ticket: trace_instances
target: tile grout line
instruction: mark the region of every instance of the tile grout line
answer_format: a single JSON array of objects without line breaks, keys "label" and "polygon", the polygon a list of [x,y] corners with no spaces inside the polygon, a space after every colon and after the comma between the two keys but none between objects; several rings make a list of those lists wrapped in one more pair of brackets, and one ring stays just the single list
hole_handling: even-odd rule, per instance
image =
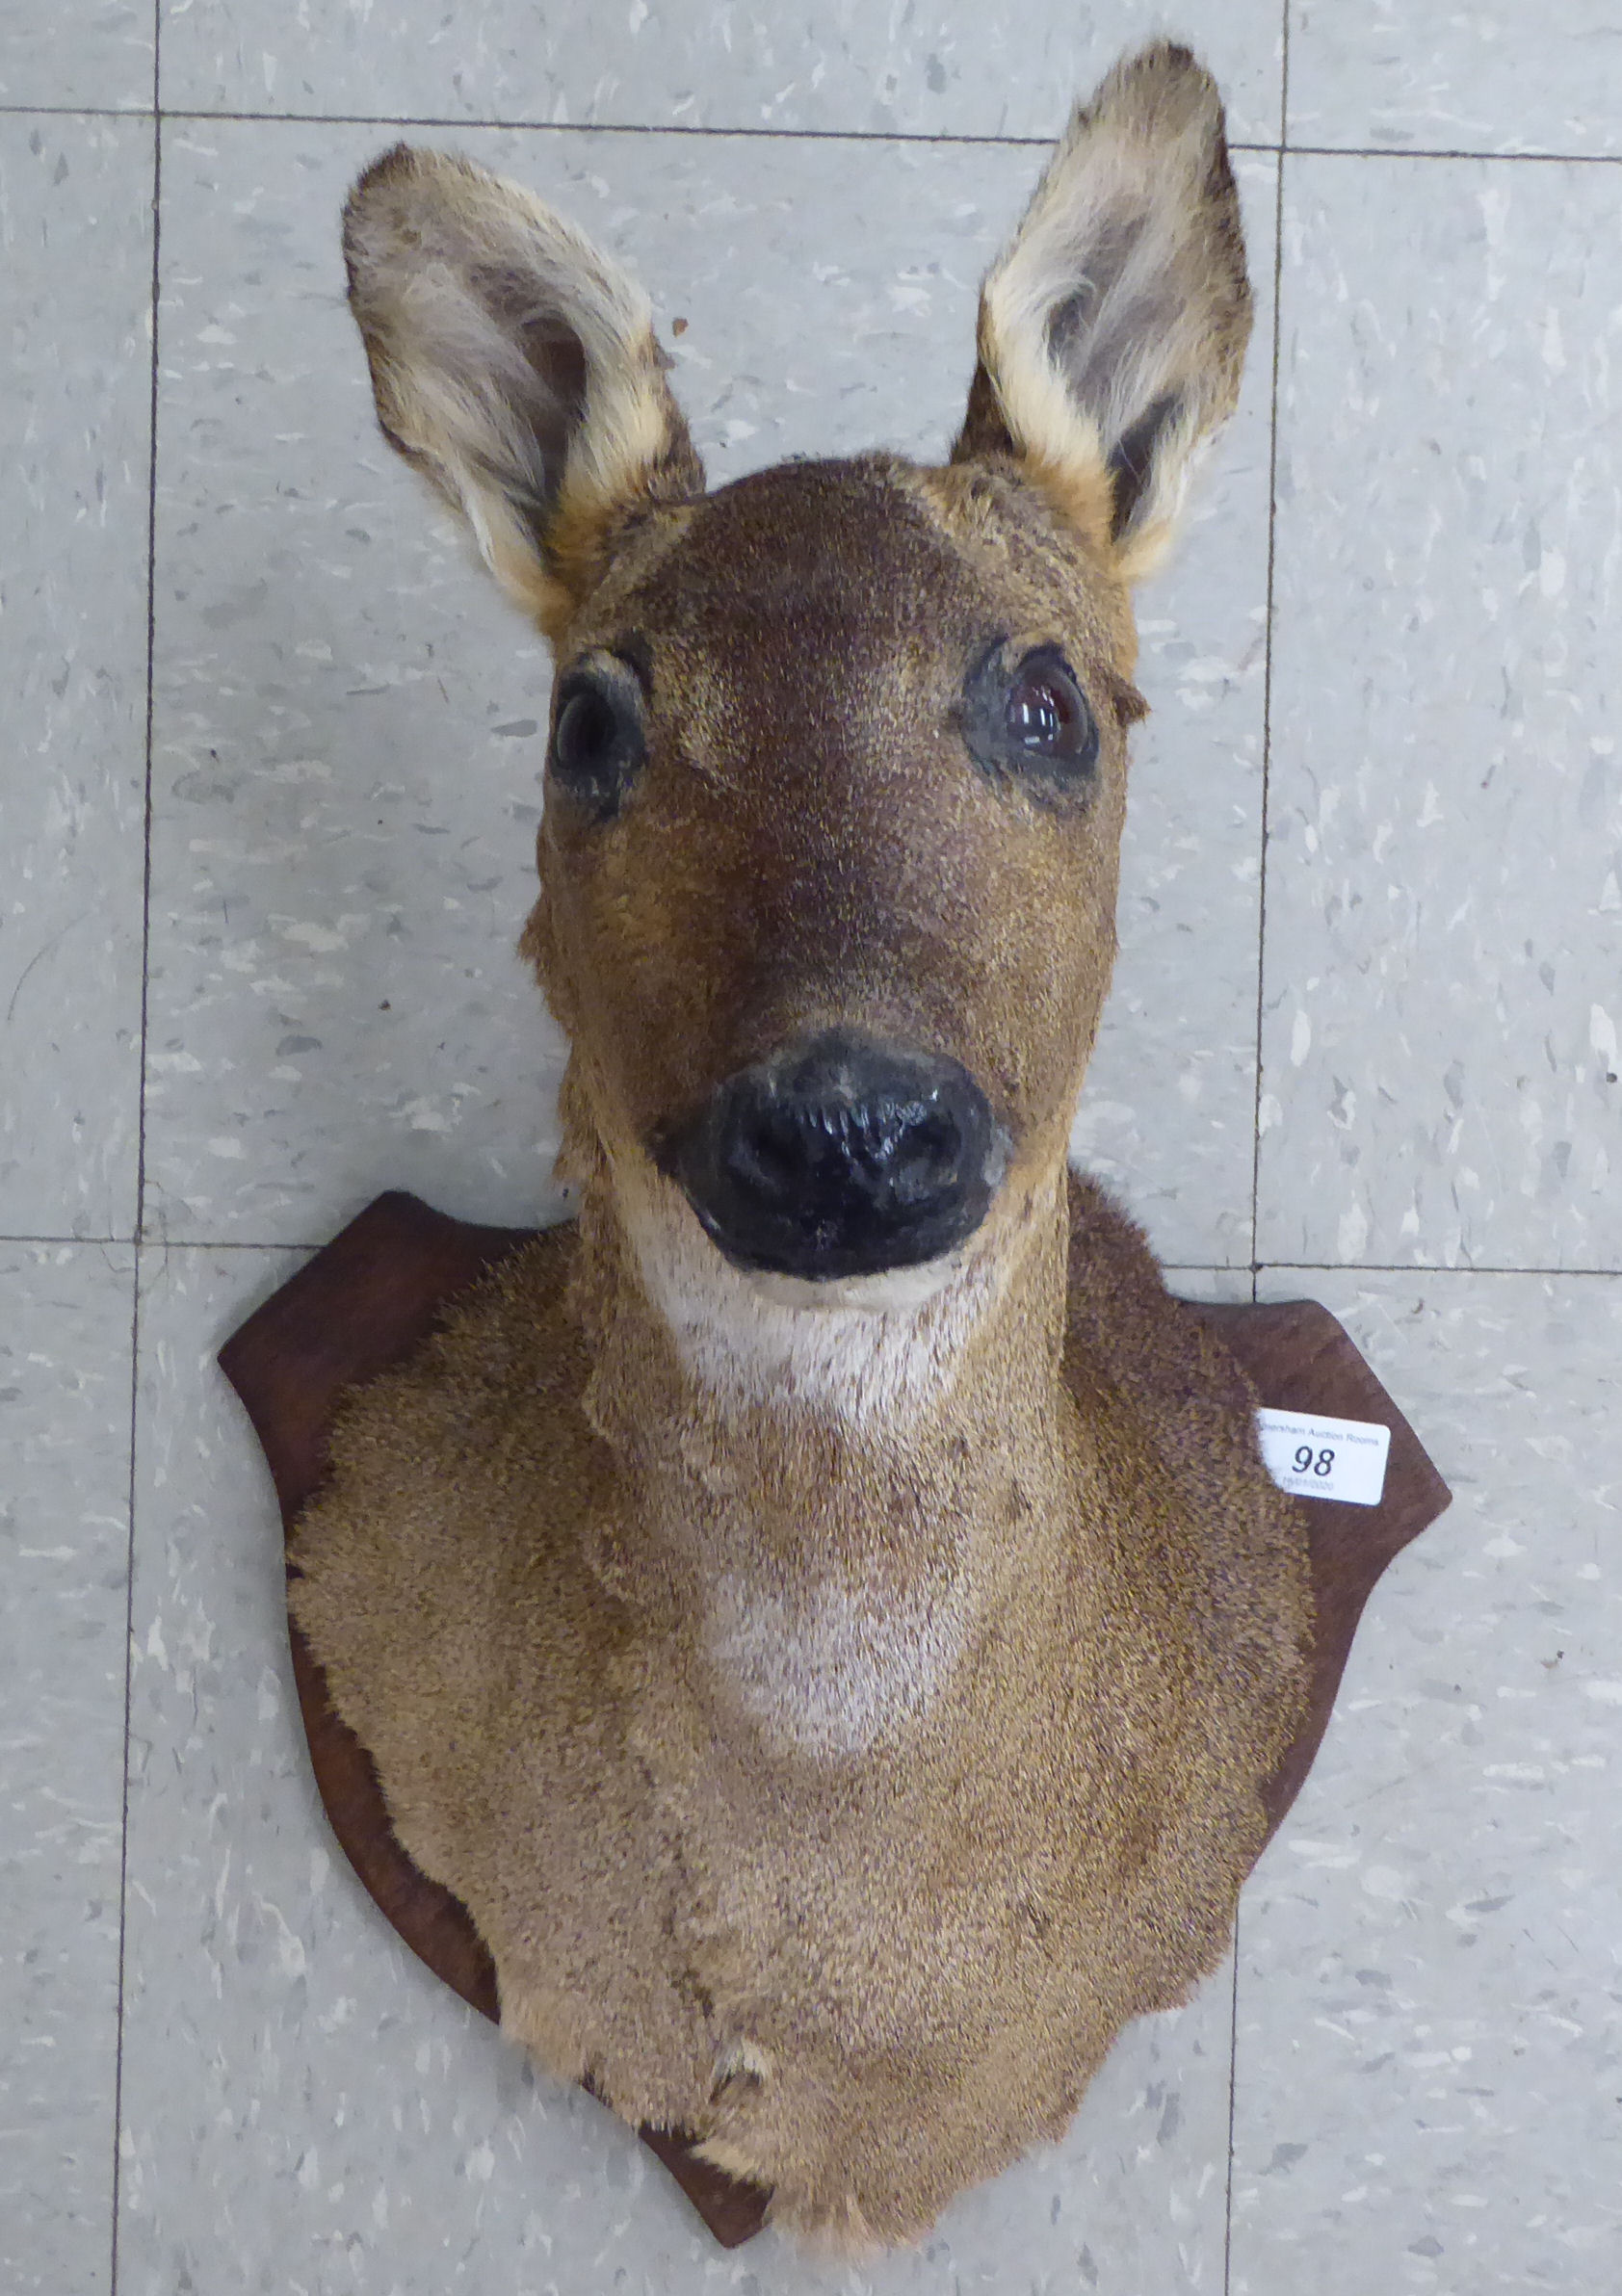
[{"label": "tile grout line", "polygon": [[1572,1278],[1616,1280],[1622,1277],[1622,1267],[1565,1266],[1547,1265],[1517,1265],[1457,1263],[1449,1265],[1415,1263],[1303,1262],[1269,1259],[1255,1263],[1255,1273],[1272,1270],[1329,1273],[1338,1275],[1395,1274],[1424,1278],[1459,1276]]},{"label": "tile grout line", "polygon": [[[1015,146],[1042,150],[1051,148],[1062,131],[1062,121],[1050,133],[1022,134],[894,128],[886,130],[616,120],[567,121],[480,116],[284,113],[160,106],[155,116],[162,120],[205,126],[211,123],[331,127],[367,126],[387,130],[427,128],[450,133],[476,132],[667,137],[773,141],[808,141],[978,146]],[[0,104],[0,117],[50,117],[142,120],[153,117],[152,108],[81,105]],[[1278,148],[1271,142],[1230,139],[1230,149],[1260,154]]]},{"label": "tile grout line", "polygon": [[[1250,1282],[1252,1304],[1258,1301],[1261,1265],[1257,1258],[1267,898],[1267,871],[1269,806],[1276,547],[1276,492],[1282,300],[1284,169],[1289,146],[1290,0],[1281,0],[1279,141],[1276,160],[1266,615],[1266,650],[1263,702],[1262,780],[1258,896],[1257,986],[1252,1152],[1252,1253]],[[1232,2296],[1234,2197],[1239,2074],[1238,2031],[1241,1936],[1243,1915],[1243,1894],[1234,1911],[1229,2029],[1229,2086],[1224,2197],[1222,2269],[1222,2296]]]},{"label": "tile grout line", "polygon": [[[1262,744],[1262,779],[1259,851],[1257,968],[1251,1187],[1251,1263],[1253,1278],[1259,1265],[1259,1185],[1262,1099],[1269,837],[1269,833],[1277,524],[1277,484],[1281,346],[1285,150],[1281,149],[1276,160],[1268,527]],[[1283,71],[1281,77],[1281,112],[1288,100],[1288,3],[1285,17]]]},{"label": "tile grout line", "polygon": [[0,1244],[39,1246],[135,1247],[136,1239],[133,1235],[95,1235],[18,1234],[0,1234]]},{"label": "tile grout line", "polygon": [[[1291,0],[1280,0],[1280,89],[1275,183],[1273,299],[1269,420],[1268,546],[1266,591],[1262,766],[1263,782],[1258,862],[1257,1004],[1253,1095],[1250,1285],[1252,1305],[1258,1301],[1258,1263],[1260,1108],[1262,1078],[1263,981],[1266,924],[1267,849],[1269,789],[1276,509],[1279,355],[1281,338],[1283,175],[1284,154],[1289,148],[1289,86]],[[1223,2289],[1226,2296],[1226,2248]],[[1229,2178],[1231,2205],[1231,2144]]]},{"label": "tile grout line", "polygon": [[1226,2173],[1224,2196],[1224,2226],[1222,2270],[1222,2296],[1231,2296],[1231,2276],[1235,2140],[1237,2121],[1237,2046],[1240,1937],[1243,1910],[1243,1895],[1236,1907],[1231,1942],[1231,1970],[1229,2031],[1230,2055]]},{"label": "tile grout line", "polygon": [[[152,872],[152,797],[155,712],[156,563],[162,152],[162,118],[153,112],[152,231],[147,570],[146,687],[144,744],[142,975],[138,1098],[137,1191],[133,1239],[138,1248],[144,1239],[144,1199],[146,1150],[146,1068],[149,1023],[149,968]],[[162,0],[155,0],[155,8],[161,15]]]},{"label": "tile grout line", "polygon": [[144,759],[141,1015],[139,1048],[137,1163],[131,1305],[130,1444],[128,1475],[119,1897],[109,2240],[109,2296],[118,2296],[128,1884],[135,1547],[142,1289],[141,1248],[144,1222],[151,886],[156,566],[156,479],[158,437],[160,255],[161,251],[162,136],[160,63],[163,0],[153,0],[152,132],[150,321],[151,325],[149,402],[146,676]]},{"label": "tile grout line", "polygon": [[142,1271],[138,1250],[132,1278],[129,1465],[127,1491],[126,1601],[125,1615],[119,1898],[109,2239],[110,2243],[109,2296],[118,2296],[120,2202],[130,1794],[130,1746],[133,1679],[133,1615],[138,1411],[142,1293]]},{"label": "tile grout line", "polygon": [[1349,146],[1289,143],[1282,146],[1293,155],[1329,158],[1448,161],[1464,160],[1523,165],[1582,166],[1622,166],[1622,153],[1586,153],[1553,151],[1497,151],[1456,147]]},{"label": "tile grout line", "polygon": [[[1250,1279],[1254,1292],[1259,1276],[1270,1272],[1321,1273],[1339,1276],[1396,1275],[1424,1280],[1472,1277],[1504,1278],[1536,1277],[1554,1280],[1622,1281],[1622,1266],[1563,1265],[1551,1264],[1391,1263],[1299,1261],[1267,1259],[1248,1262],[1214,1262],[1161,1260],[1164,1274],[1199,1273]],[[142,1251],[259,1252],[315,1254],[333,1239],[278,1239],[39,1234],[0,1234],[0,1246],[121,1248]],[[537,1232],[563,1222],[537,1223]]]},{"label": "tile grout line", "polygon": [[[1059,134],[1013,135],[904,129],[876,130],[692,124],[683,122],[558,121],[517,117],[259,112],[161,106],[154,115],[163,121],[206,125],[210,123],[434,129],[452,133],[596,134],[629,136],[814,141],[1047,149]],[[1457,146],[1345,145],[1230,138],[1229,150],[1258,155],[1287,150],[1295,156],[1407,161],[1469,161],[1538,166],[1622,167],[1622,153],[1562,150],[1511,151]],[[151,107],[0,103],[0,117],[48,117],[144,121],[154,117]]]},{"label": "tile grout line", "polygon": [[[705,138],[738,141],[797,141],[1050,149],[1063,131],[1062,119],[1051,133],[1022,134],[894,128],[886,130],[620,120],[574,121],[432,115],[286,114],[170,109],[162,117],[199,125],[214,121],[442,130],[449,133],[479,132]],[[1278,147],[1269,142],[1247,142],[1231,140],[1230,149],[1263,153]]]}]

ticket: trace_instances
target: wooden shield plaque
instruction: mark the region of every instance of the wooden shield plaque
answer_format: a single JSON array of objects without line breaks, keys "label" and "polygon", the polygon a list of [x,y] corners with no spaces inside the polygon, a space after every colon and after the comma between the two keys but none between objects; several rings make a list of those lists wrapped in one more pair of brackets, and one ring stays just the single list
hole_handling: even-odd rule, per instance
[{"label": "wooden shield plaque", "polygon": [[[327,1438],[340,1393],[404,1359],[432,1329],[452,1298],[530,1238],[530,1232],[462,1224],[398,1191],[380,1197],[241,1326],[219,1359],[248,1412],[270,1464],[287,1532],[326,1474]],[[1390,1447],[1383,1495],[1377,1506],[1298,1500],[1309,1548],[1317,1617],[1310,1711],[1265,1793],[1271,1833],[1294,1802],[1321,1743],[1362,1608],[1385,1565],[1446,1508],[1451,1495],[1411,1429],[1343,1328],[1321,1305],[1194,1306],[1248,1373],[1264,1404],[1388,1426]],[[290,1620],[293,1667],[314,1772],[332,1829],[364,1886],[404,1941],[468,2003],[493,2021],[498,2015],[496,1971],[460,1901],[421,1873],[395,1838],[371,1756],[332,1710],[322,1671]],[[641,2138],[669,2168],[720,2244],[733,2248],[760,2230],[770,2195],[711,2168],[677,2134],[644,2126]]]}]

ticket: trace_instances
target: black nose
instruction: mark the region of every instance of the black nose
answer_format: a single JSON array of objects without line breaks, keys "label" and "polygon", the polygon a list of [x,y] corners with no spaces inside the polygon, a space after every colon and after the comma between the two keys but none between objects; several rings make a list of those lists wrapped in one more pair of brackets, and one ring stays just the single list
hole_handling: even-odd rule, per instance
[{"label": "black nose", "polygon": [[706,1230],[731,1260],[744,1266],[824,1280],[917,1265],[955,1247],[979,1226],[1006,1161],[1006,1144],[984,1096],[966,1069],[953,1059],[885,1045],[848,1030],[832,1030],[790,1045],[722,1083],[667,1157]]}]

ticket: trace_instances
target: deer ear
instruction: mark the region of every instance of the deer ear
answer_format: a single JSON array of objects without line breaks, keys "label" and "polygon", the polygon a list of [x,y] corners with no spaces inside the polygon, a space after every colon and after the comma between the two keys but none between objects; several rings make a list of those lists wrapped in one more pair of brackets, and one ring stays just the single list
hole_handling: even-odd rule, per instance
[{"label": "deer ear", "polygon": [[1237,195],[1227,157],[1221,105],[1214,83],[1187,50],[1163,41],[1117,65],[1086,106],[1078,106],[1012,241],[985,279],[980,303],[979,362],[955,462],[994,454],[1016,456],[1075,521],[1114,549],[1123,578],[1136,581],[1158,560],[1171,536],[1191,460],[1236,402],[1252,316]]},{"label": "deer ear", "polygon": [[345,210],[344,240],[352,308],[365,343],[379,421],[387,438],[465,519],[484,560],[510,596],[554,636],[600,574],[614,520],[642,504],[702,491],[703,472],[667,381],[646,295],[574,229],[528,193],[458,158],[400,145],[379,159],[357,181]]}]

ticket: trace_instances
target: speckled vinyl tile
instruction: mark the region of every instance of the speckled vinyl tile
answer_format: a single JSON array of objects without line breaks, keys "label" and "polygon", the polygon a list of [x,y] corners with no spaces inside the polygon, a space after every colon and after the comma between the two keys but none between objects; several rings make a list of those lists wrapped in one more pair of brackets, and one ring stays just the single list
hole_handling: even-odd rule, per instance
[{"label": "speckled vinyl tile", "polygon": [[1515,153],[1622,154],[1622,22],[1612,0],[1560,0],[1557,8],[1533,8],[1522,0],[1474,0],[1460,8],[1417,8],[1408,0],[1292,0],[1289,130],[1295,144]]},{"label": "speckled vinyl tile", "polygon": [[120,2296],[231,2289],[233,2296],[450,2296],[454,2290],[547,2296],[929,2296],[948,2285],[985,2296],[1071,2287],[1119,2296],[1220,2287],[1228,2101],[1229,1976],[1220,1972],[1185,2010],[1143,2022],[1123,2037],[1061,2147],[1044,2150],[952,2208],[924,2247],[857,2270],[809,2262],[771,2232],[730,2256],[716,2247],[660,2167],[617,2122],[583,2096],[540,2077],[406,1953],[364,1897],[327,1833],[305,1762],[285,1647],[280,1531],[271,1489],[244,1419],[212,1364],[219,1343],[297,1264],[291,1253],[144,1251],[119,2268]]},{"label": "speckled vinyl tile", "polygon": [[154,12],[149,0],[0,0],[0,105],[121,109],[150,107],[152,101]]},{"label": "speckled vinyl tile", "polygon": [[7,345],[6,387],[0,393],[0,1235],[134,1235],[141,991],[149,459],[152,125],[136,121],[4,116],[0,117],[0,305]]},{"label": "speckled vinyl tile", "polygon": [[[349,176],[378,147],[377,130],[231,122],[170,130],[162,326],[147,1221],[169,1238],[318,1242],[383,1186],[409,1186],[463,1216],[525,1222],[546,1207],[560,1047],[511,947],[530,900],[549,675],[542,646],[489,590],[376,430],[360,349],[343,306],[336,220]],[[830,142],[524,132],[459,136],[472,155],[527,179],[635,266],[653,291],[677,386],[716,481],[781,457],[885,443],[939,455],[961,416],[980,275],[1020,211],[1040,164],[1027,149],[864,144],[859,163]],[[1123,915],[1124,956],[1080,1137],[1174,1260],[1248,1259],[1267,441],[1265,347],[1183,561],[1148,598],[1143,683],[1160,713],[1141,730]],[[1271,276],[1271,162],[1243,163],[1259,282]]]},{"label": "speckled vinyl tile", "polygon": [[1609,166],[1308,157],[1287,160],[1258,1253],[1263,1260],[1583,1268],[1622,1266],[1622,757],[1616,744],[1617,633],[1622,624],[1622,260],[1617,174]]},{"label": "speckled vinyl tile", "polygon": [[[380,9],[370,0],[310,0],[292,13],[273,0],[168,0],[163,39],[163,98],[169,107],[246,112],[626,125],[982,136],[1055,135],[1075,93],[1086,91],[1119,53],[1160,28],[1129,0],[1031,0],[1019,10],[977,6],[973,0],[919,0],[903,9],[851,0],[809,0],[794,10],[722,0],[554,0],[542,10],[512,0],[453,10],[436,0]],[[1170,20],[1177,35],[1208,56],[1229,92],[1237,135],[1254,142],[1278,140],[1281,31],[1277,0],[1186,0]]]},{"label": "speckled vinyl tile", "polygon": [[[1357,1338],[1455,1490],[1454,1505],[1382,1579],[1358,1636],[1320,1763],[1244,1897],[1240,1956],[1231,2296],[1270,2296],[1308,2286],[1325,2296],[1491,2296],[1509,2289],[1610,2296],[1622,2258],[1622,1592],[1615,1566],[1622,1484],[1614,1408],[1622,1341],[1622,1278],[1331,1273],[1311,1284]],[[1300,1277],[1263,1270],[1264,1295],[1296,1290]]]},{"label": "speckled vinyl tile", "polygon": [[0,1244],[0,2284],[10,2296],[101,2296],[109,2282],[118,2006],[127,1579],[133,1255],[122,1246]]}]

